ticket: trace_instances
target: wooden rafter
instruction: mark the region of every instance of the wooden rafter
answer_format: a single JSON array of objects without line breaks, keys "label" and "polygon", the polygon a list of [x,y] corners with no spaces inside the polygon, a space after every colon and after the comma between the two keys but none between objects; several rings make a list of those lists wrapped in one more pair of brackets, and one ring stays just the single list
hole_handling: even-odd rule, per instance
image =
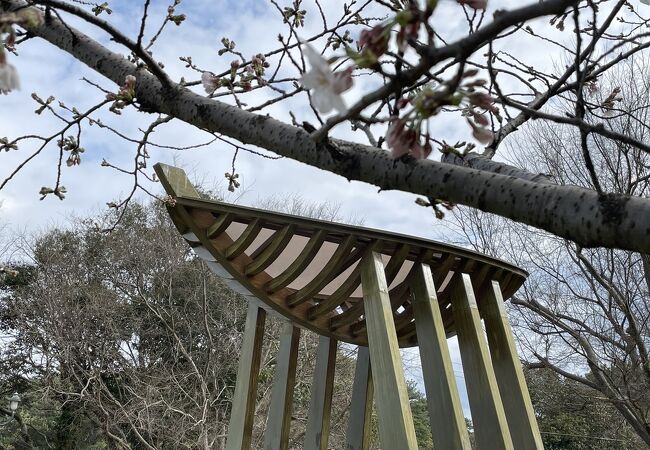
[{"label": "wooden rafter", "polygon": [[175,200],[167,206],[173,222],[200,257],[234,289],[246,296],[257,299],[298,325],[339,341],[367,345],[366,315],[362,296],[360,259],[369,252],[378,252],[384,261],[387,285],[392,287],[388,293],[400,347],[418,345],[413,316],[411,288],[415,267],[425,263],[431,268],[434,284],[444,290],[438,295],[441,314],[447,336],[455,333],[454,318],[449,307],[452,298],[444,287],[451,274],[462,272],[470,275],[475,286],[482,289],[483,281],[497,281],[502,288],[505,300],[521,286],[527,275],[525,271],[508,263],[458,247],[398,234],[250,208],[203,199],[192,186],[182,170],[159,164],[155,169],[168,194]]}]

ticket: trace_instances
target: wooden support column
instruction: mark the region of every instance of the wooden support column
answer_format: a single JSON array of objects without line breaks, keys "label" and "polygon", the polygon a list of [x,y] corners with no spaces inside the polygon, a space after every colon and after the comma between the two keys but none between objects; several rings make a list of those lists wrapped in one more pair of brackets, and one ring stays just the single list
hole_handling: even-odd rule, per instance
[{"label": "wooden support column", "polygon": [[544,448],[520,362],[505,307],[500,286],[497,281],[492,281],[480,299],[479,308],[484,321],[493,365],[508,423],[514,446],[518,450],[538,450]]},{"label": "wooden support column", "polygon": [[413,298],[412,302],[424,380],[434,448],[454,450],[470,450],[471,446],[448,348],[445,330],[440,311],[434,283],[430,267],[425,264],[420,264],[416,271],[413,287]]},{"label": "wooden support column", "polygon": [[232,402],[231,416],[226,446],[226,450],[246,450],[250,449],[259,371],[266,313],[255,301],[249,302],[235,390]]},{"label": "wooden support column", "polygon": [[288,450],[289,435],[297,361],[300,329],[287,322],[283,327],[280,338],[280,343],[277,360],[265,435],[264,450]]},{"label": "wooden support column", "polygon": [[337,341],[324,336],[320,336],[317,352],[317,356],[311,392],[311,398],[305,437],[304,450],[327,450],[328,446],[331,406],[335,368],[337,345]]},{"label": "wooden support column", "polygon": [[361,274],[364,306],[372,373],[377,410],[379,431],[383,449],[413,450],[418,448],[399,349],[387,284],[381,255],[373,251],[363,256]]},{"label": "wooden support column", "polygon": [[370,363],[369,348],[361,345],[358,349],[357,358],[348,425],[346,436],[346,450],[368,450],[370,441],[371,420],[373,401],[373,387]]},{"label": "wooden support column", "polygon": [[466,274],[456,275],[455,285],[452,295],[452,306],[467,389],[475,432],[477,448],[483,450],[514,450],[504,411],[480,318],[470,277]]}]

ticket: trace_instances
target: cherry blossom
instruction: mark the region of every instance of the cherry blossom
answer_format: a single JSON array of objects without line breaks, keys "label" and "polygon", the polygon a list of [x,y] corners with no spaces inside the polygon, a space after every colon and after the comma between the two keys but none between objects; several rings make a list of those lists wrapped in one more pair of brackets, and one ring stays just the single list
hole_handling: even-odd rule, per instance
[{"label": "cherry blossom", "polygon": [[216,89],[220,86],[220,79],[213,73],[208,71],[204,71],[201,78],[202,84],[207,94],[213,94]]},{"label": "cherry blossom", "polygon": [[0,64],[0,93],[4,94],[8,94],[10,91],[19,89],[20,87],[19,79],[17,71],[15,67],[8,63],[4,62]]},{"label": "cherry blossom", "polygon": [[317,52],[309,44],[303,44],[304,53],[311,67],[310,71],[304,73],[301,79],[301,83],[303,87],[311,91],[311,98],[313,106],[321,113],[327,113],[334,109],[344,113],[347,109],[346,106],[340,94],[351,88],[353,82],[351,77],[352,71],[351,67],[342,71],[334,72],[331,70],[329,62]]},{"label": "cherry blossom", "polygon": [[432,151],[432,147],[429,141],[429,135],[425,136],[423,145],[420,140],[420,132],[408,126],[403,119],[397,118],[391,121],[386,134],[386,142],[391,151],[391,156],[396,159],[408,154],[412,156],[416,159],[426,159]]}]

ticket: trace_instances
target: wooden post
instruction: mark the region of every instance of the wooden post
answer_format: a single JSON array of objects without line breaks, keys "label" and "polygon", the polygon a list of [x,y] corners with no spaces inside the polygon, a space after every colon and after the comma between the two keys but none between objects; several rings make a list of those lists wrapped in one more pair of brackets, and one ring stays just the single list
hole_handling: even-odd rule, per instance
[{"label": "wooden post", "polygon": [[452,295],[452,305],[459,345],[474,427],[477,445],[478,449],[503,450],[514,450],[507,424],[504,411],[481,322],[469,274],[461,274],[456,277],[456,281]]},{"label": "wooden post", "polygon": [[293,398],[300,332],[298,328],[287,322],[284,326],[280,338],[280,345],[277,360],[265,435],[264,450],[287,450],[288,447]]},{"label": "wooden post", "polygon": [[417,449],[417,444],[406,384],[404,376],[388,289],[381,255],[374,251],[365,254],[361,262],[362,266],[361,273],[368,340],[370,354],[372,375],[375,392],[379,429],[382,447],[386,449],[412,450]]},{"label": "wooden post", "polygon": [[335,368],[337,345],[337,341],[324,336],[320,336],[317,352],[317,356],[311,392],[311,398],[305,437],[304,450],[327,450],[328,446],[331,406]]},{"label": "wooden post", "polygon": [[470,450],[471,446],[448,348],[445,330],[440,311],[430,267],[425,264],[420,264],[416,271],[413,287],[413,298],[412,302],[427,400],[434,448],[454,450]]},{"label": "wooden post", "polygon": [[346,450],[368,450],[370,441],[371,420],[373,401],[373,387],[370,363],[369,348],[361,345],[358,350],[348,425],[346,436]]},{"label": "wooden post", "polygon": [[251,446],[251,438],[255,407],[260,361],[266,313],[255,301],[249,302],[235,390],[232,402],[231,416],[226,446],[226,450],[248,450]]},{"label": "wooden post", "polygon": [[497,281],[492,281],[480,299],[479,308],[484,322],[493,365],[514,446],[518,450],[539,450],[544,448],[518,355],[503,300],[500,286]]}]

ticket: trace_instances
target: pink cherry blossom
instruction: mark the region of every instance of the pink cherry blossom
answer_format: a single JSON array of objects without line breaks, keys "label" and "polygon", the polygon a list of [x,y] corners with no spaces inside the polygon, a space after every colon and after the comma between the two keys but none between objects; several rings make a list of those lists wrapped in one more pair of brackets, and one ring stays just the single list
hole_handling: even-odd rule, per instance
[{"label": "pink cherry blossom", "polygon": [[407,126],[403,119],[396,118],[392,120],[388,128],[386,136],[386,142],[391,151],[391,156],[396,159],[410,153],[415,159],[424,159],[428,157],[432,151],[432,147],[427,136],[423,145],[420,141],[420,133],[414,129]]},{"label": "pink cherry blossom", "polygon": [[220,79],[216,75],[208,71],[202,72],[201,82],[207,94],[213,94],[220,85]]}]

